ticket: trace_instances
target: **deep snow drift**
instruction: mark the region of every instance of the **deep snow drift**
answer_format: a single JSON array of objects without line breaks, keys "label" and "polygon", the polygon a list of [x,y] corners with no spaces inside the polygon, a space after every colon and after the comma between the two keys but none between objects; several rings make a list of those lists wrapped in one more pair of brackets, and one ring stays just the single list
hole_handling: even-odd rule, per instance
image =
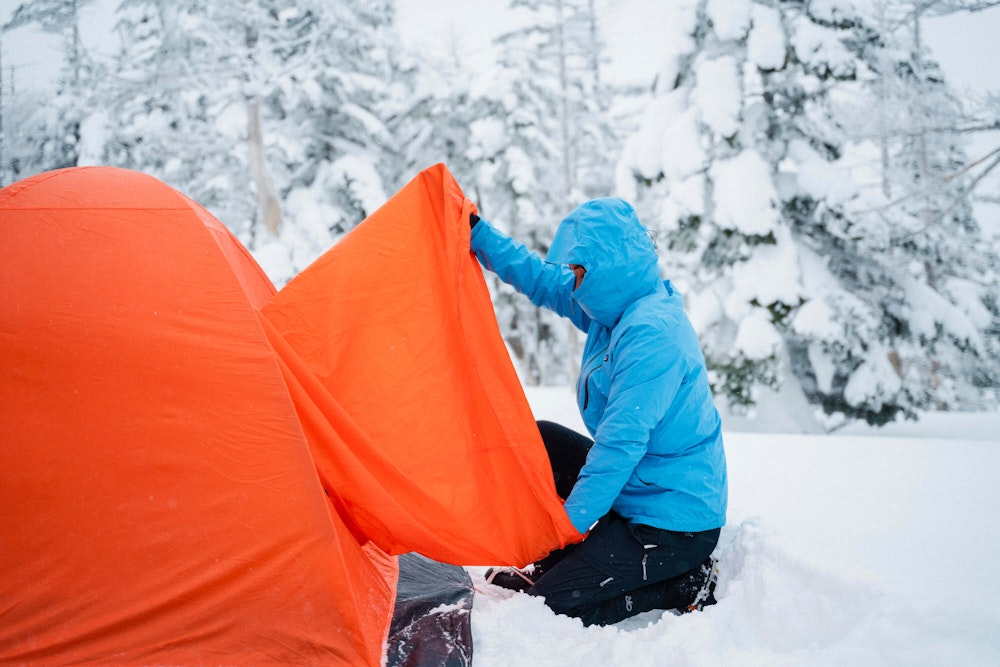
[{"label": "deep snow drift", "polygon": [[[552,614],[539,600],[484,584],[481,569],[470,568],[477,591],[473,616],[475,667],[582,665],[810,665],[995,665],[1000,652],[1000,487],[1000,414],[983,415],[934,415],[920,422],[876,431],[856,426],[834,435],[771,434],[727,431],[730,490],[729,522],[716,553],[720,558],[719,603],[701,613],[680,616],[654,611],[606,628],[584,628],[577,620]],[[537,418],[554,420],[582,430],[570,389],[541,389],[527,392]]]}]

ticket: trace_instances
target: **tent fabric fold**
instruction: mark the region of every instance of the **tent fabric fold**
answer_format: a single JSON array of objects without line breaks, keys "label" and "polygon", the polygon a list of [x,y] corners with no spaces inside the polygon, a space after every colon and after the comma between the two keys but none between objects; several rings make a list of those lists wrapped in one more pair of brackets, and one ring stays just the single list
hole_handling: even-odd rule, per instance
[{"label": "tent fabric fold", "polygon": [[394,599],[399,555],[412,550],[451,564],[521,564],[577,538],[553,490],[545,454],[496,325],[483,277],[468,251],[468,226],[459,224],[470,207],[443,165],[428,169],[278,294],[240,241],[198,204],[148,175],[107,167],[72,168],[43,174],[0,189],[0,423],[0,664],[381,664]]},{"label": "tent fabric fold", "polygon": [[[501,337],[481,269],[469,250],[469,214],[475,210],[446,168],[439,164],[420,174],[279,292],[262,311],[288,347],[278,350],[293,374],[289,384],[314,383],[309,390],[295,393],[301,413],[331,408],[315,419],[303,420],[324,486],[352,514],[360,539],[369,538],[389,553],[419,552],[432,559],[453,564],[528,564],[556,548],[580,539],[558,500],[540,436]],[[353,434],[346,443],[337,440],[336,431]]]}]

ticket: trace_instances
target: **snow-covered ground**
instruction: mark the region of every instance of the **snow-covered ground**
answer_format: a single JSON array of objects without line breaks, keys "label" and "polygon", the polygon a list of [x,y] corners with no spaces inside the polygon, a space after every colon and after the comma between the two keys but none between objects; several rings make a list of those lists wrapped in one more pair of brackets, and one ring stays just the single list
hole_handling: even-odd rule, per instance
[{"label": "snow-covered ground", "polygon": [[[720,557],[719,603],[701,613],[678,616],[653,611],[611,627],[584,628],[577,620],[552,614],[540,600],[483,584],[481,570],[471,570],[477,590],[473,615],[474,666],[679,665],[841,666],[848,665],[1000,665],[1000,418],[1000,414],[935,416],[875,431],[858,425],[827,436],[726,430],[730,483],[729,521],[716,554]],[[528,390],[535,415],[582,429],[569,389]]]}]

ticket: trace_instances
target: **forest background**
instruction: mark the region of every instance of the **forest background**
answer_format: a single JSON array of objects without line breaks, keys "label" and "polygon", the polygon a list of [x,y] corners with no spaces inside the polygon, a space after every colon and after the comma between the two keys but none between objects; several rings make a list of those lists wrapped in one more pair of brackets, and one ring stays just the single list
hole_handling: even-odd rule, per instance
[{"label": "forest background", "polygon": [[[1000,2],[969,0],[686,0],[658,3],[617,0],[514,0],[508,3],[359,0],[354,2],[249,0],[2,0],[0,9],[0,186],[48,169],[107,163],[151,173],[206,206],[245,243],[279,288],[423,168],[444,161],[485,217],[541,253],[566,212],[589,197],[616,195],[631,200],[657,239],[663,274],[679,287],[704,346],[719,406],[735,418],[764,419],[773,427],[826,432],[857,421],[880,424],[937,410],[995,410],[1000,402],[1000,86],[989,25],[1000,27]],[[488,276],[504,337],[525,385],[569,385],[575,376],[579,342],[572,328]],[[972,64],[946,65],[958,49],[975,54]],[[385,267],[404,276],[420,267]]]}]

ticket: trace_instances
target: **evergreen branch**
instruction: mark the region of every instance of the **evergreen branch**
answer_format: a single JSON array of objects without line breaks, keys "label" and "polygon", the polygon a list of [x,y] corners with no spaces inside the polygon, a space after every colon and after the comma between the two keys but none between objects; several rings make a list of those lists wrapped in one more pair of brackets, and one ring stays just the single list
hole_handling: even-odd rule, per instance
[{"label": "evergreen branch", "polygon": [[942,179],[929,189],[917,188],[881,206],[857,211],[859,215],[874,213],[884,220],[887,225],[891,226],[893,222],[884,217],[885,212],[912,199],[946,191],[949,184],[992,158],[992,162],[970,182],[948,197],[950,203],[937,212],[923,225],[900,235],[892,235],[889,239],[890,245],[897,245],[923,234],[929,229],[940,223],[946,216],[963,204],[983,179],[1000,164],[1000,146],[980,158],[966,165],[956,172]]},{"label": "evergreen branch", "polygon": [[957,172],[945,178],[942,182],[946,184],[958,178],[989,159],[994,156],[998,156],[996,160],[981,174],[973,181],[973,185],[978,183],[981,179],[1000,163],[1000,146],[983,157],[969,164]]},{"label": "evergreen branch", "polygon": [[[902,17],[888,26],[892,31],[911,22],[915,19],[922,17],[926,14],[933,17],[941,17],[961,12],[968,12],[973,13],[985,10],[1000,5],[1000,0],[926,0],[921,3],[916,3],[913,8]],[[930,11],[937,7],[936,11]]]},{"label": "evergreen branch", "polygon": [[892,138],[913,138],[928,134],[967,134],[1000,130],[1000,119],[982,124],[961,127],[951,126],[933,126],[910,129],[904,128],[879,132],[865,133],[859,133],[855,136],[859,139],[878,139],[883,137]]},{"label": "evergreen branch", "polygon": [[[996,156],[990,165],[967,185],[961,188],[951,198],[951,204],[936,212],[926,224],[917,229],[900,236],[892,237],[891,241],[895,243],[902,242],[922,234],[945,218],[950,213],[964,203],[969,195],[988,174],[1000,164],[1000,146],[982,158],[968,165],[962,169],[940,181],[938,185],[931,189],[930,193],[941,191],[951,182],[992,157]],[[918,190],[910,193],[899,200],[883,207],[883,209],[896,205],[906,199],[927,193]]]},{"label": "evergreen branch", "polygon": [[[966,165],[959,170],[939,180],[938,183],[929,188],[915,188],[891,201],[877,207],[856,211],[860,214],[882,212],[895,207],[913,198],[944,191],[948,184],[995,156],[998,158],[981,174],[972,182],[972,187],[979,183],[985,175],[995,168],[1000,161],[1000,146],[980,158]],[[900,238],[909,238],[927,229],[930,223],[920,229],[907,234]],[[967,194],[972,188],[965,188],[963,194]]]}]

